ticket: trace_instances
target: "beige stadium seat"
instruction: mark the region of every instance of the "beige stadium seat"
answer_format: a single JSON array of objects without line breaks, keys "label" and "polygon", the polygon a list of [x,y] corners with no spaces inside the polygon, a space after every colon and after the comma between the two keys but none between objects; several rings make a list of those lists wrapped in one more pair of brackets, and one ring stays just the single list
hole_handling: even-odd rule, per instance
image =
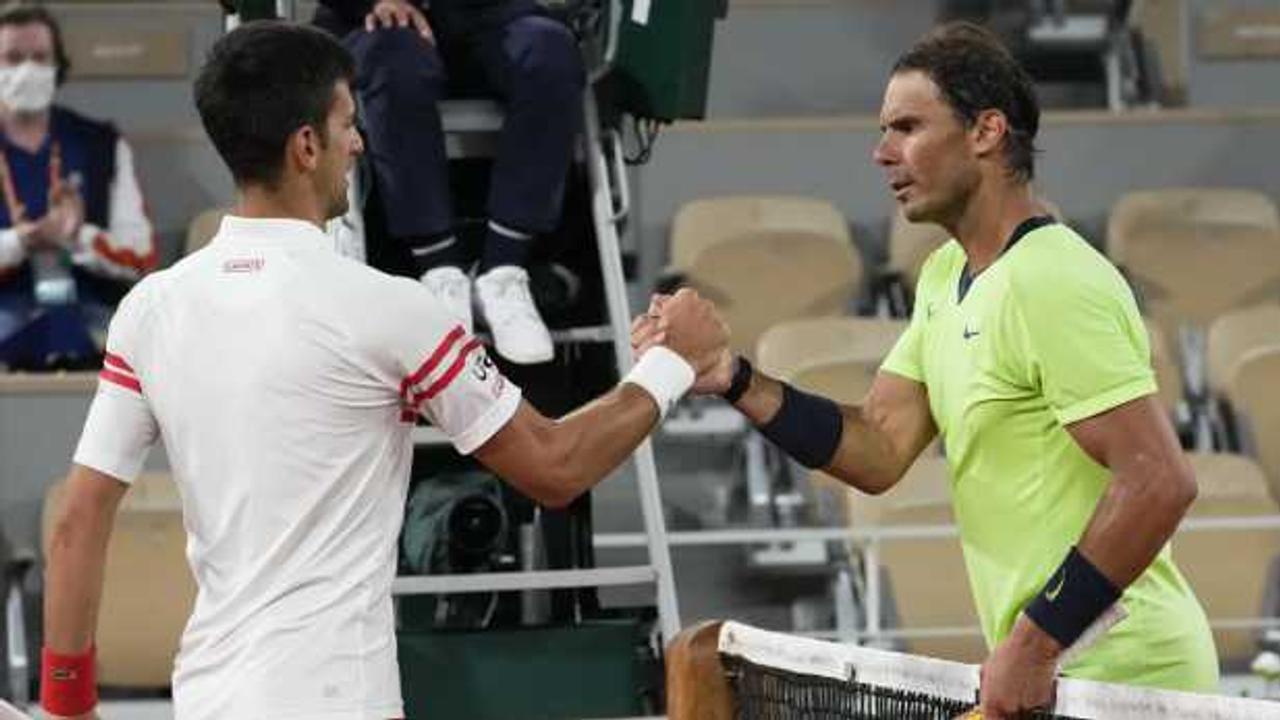
[{"label": "beige stadium seat", "polygon": [[829,380],[818,380],[828,366],[846,366],[857,363],[869,365],[872,375],[908,325],[906,320],[847,316],[793,320],[775,325],[763,333],[757,345],[756,358],[760,370],[772,376],[794,382],[800,374],[806,376],[803,384],[806,388],[846,402],[855,402],[861,399],[869,385],[850,385],[854,380],[837,374]]},{"label": "beige stadium seat", "polygon": [[[1204,606],[1210,622],[1254,618],[1261,612],[1268,568],[1272,558],[1280,551],[1280,529],[1240,530],[1182,530],[1174,537],[1172,545],[1174,558]],[[1190,453],[1190,458],[1198,481],[1199,495],[1188,514],[1188,518],[1253,517],[1280,513],[1280,508],[1272,497],[1262,470],[1252,459],[1238,455],[1210,453]],[[1251,659],[1256,652],[1257,629],[1218,629],[1214,633],[1220,657],[1226,660]]]},{"label": "beige stadium seat", "polygon": [[[104,584],[96,640],[101,685],[125,688],[163,688],[170,685],[174,658],[197,591],[185,555],[187,539],[183,526],[180,497],[172,480],[166,474],[147,474],[140,477],[127,492],[119,508],[107,554]],[[62,482],[49,488],[44,506],[43,527],[46,552],[63,491]]]},{"label": "beige stadium seat", "polygon": [[1234,188],[1168,188],[1129,192],[1121,197],[1109,214],[1107,232],[1107,253],[1114,261],[1122,265],[1128,265],[1128,239],[1142,228],[1171,226],[1180,227],[1199,225],[1216,226],[1232,226],[1267,229],[1280,229],[1280,215],[1275,204],[1264,194],[1253,190]]},{"label": "beige stadium seat", "polygon": [[212,208],[201,212],[192,219],[188,226],[184,254],[188,255],[204,247],[218,231],[223,217],[229,212],[227,208]]},{"label": "beige stadium seat", "polygon": [[1181,327],[1207,328],[1213,319],[1231,310],[1280,298],[1280,229],[1230,225],[1142,226],[1124,238],[1123,264],[1144,305],[1144,312],[1154,318],[1171,336]]},{"label": "beige stadium seat", "polygon": [[753,356],[757,339],[770,326],[786,320],[844,314],[861,289],[863,278],[862,264],[842,215],[830,203],[814,199],[775,197],[732,197],[697,200],[684,206],[675,219],[672,232],[670,269],[685,275],[690,283],[718,304],[731,327],[733,350]]},{"label": "beige stadium seat", "polygon": [[[944,537],[887,540],[879,545],[879,557],[890,584],[901,627],[905,629],[948,628],[957,632],[948,636],[906,639],[906,648],[908,652],[973,663],[984,661],[987,650],[981,634],[958,535]],[[945,459],[935,456],[922,456],[898,484],[884,495],[873,497],[861,496],[850,506],[855,509],[853,521],[860,527],[883,526],[947,525],[953,523],[949,474]]]},{"label": "beige stadium seat", "polygon": [[1263,304],[1232,311],[1214,319],[1208,330],[1207,345],[1208,378],[1210,390],[1219,397],[1226,395],[1230,377],[1237,363],[1251,351],[1257,348],[1280,344],[1280,304]]},{"label": "beige stadium seat", "polygon": [[1272,497],[1280,503],[1280,345],[1253,349],[1235,364],[1228,383],[1228,399],[1242,428],[1242,434],[1247,440],[1245,446],[1255,452],[1267,476]]},{"label": "beige stadium seat", "polygon": [[[889,232],[887,271],[901,278],[908,291],[913,292],[918,281],[920,270],[930,254],[950,238],[949,233],[940,226],[928,223],[910,223],[903,215],[900,208],[893,212]],[[1060,220],[1064,217],[1061,210],[1055,203],[1043,198],[1038,199],[1052,215]]]}]

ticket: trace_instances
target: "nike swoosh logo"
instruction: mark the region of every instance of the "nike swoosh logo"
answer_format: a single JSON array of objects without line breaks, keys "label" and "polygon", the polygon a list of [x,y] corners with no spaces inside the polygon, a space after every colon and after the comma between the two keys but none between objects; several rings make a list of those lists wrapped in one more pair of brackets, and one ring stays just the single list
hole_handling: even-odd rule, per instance
[{"label": "nike swoosh logo", "polygon": [[968,340],[979,335],[981,331],[971,331],[966,327],[963,332],[963,339]]},{"label": "nike swoosh logo", "polygon": [[1059,576],[1058,583],[1046,591],[1045,597],[1048,602],[1055,602],[1065,583],[1065,569]]}]

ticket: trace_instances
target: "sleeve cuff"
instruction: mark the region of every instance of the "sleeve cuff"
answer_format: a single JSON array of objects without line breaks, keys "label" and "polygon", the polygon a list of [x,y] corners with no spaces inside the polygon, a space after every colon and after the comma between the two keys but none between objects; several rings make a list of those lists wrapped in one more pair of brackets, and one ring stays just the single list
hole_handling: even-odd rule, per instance
[{"label": "sleeve cuff", "polygon": [[1060,423],[1065,426],[1102,413],[1128,402],[1158,392],[1154,378],[1148,375],[1117,386],[1094,396],[1065,407],[1056,409],[1055,413]]},{"label": "sleeve cuff", "polygon": [[924,385],[923,373],[917,372],[917,368],[912,368],[895,363],[890,360],[883,363],[880,368],[881,371],[890,373]]},{"label": "sleeve cuff", "polygon": [[95,238],[102,232],[102,228],[90,223],[86,222],[81,225],[77,233],[76,242],[77,248],[84,252],[91,252]]},{"label": "sleeve cuff", "polygon": [[522,391],[515,384],[508,381],[502,394],[486,413],[465,430],[452,438],[453,445],[460,454],[468,455],[485,443],[505,425],[515,413],[522,399]]}]

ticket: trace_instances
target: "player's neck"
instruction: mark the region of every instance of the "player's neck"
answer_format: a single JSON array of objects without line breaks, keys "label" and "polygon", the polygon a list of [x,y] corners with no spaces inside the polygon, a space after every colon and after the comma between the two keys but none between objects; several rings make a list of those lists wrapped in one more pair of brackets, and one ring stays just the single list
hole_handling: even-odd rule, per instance
[{"label": "player's neck", "polygon": [[42,146],[48,134],[50,123],[50,111],[46,109],[41,111],[31,112],[5,112],[0,115],[0,126],[11,143],[30,152],[34,152]]},{"label": "player's neck", "polygon": [[313,194],[291,186],[286,181],[278,188],[270,188],[258,185],[242,187],[235,214],[241,217],[258,219],[281,218],[301,220],[312,224],[323,230],[325,226],[325,214]]},{"label": "player's neck", "polygon": [[1000,256],[1013,233],[1022,222],[1033,216],[1043,212],[1028,183],[1002,180],[982,183],[967,204],[964,212],[951,229],[967,255],[970,272],[974,274],[980,273],[994,262]]}]

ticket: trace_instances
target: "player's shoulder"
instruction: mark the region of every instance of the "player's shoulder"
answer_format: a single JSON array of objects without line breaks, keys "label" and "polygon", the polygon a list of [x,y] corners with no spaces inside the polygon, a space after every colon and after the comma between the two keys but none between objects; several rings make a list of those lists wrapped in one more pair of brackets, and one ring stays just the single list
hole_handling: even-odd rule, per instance
[{"label": "player's shoulder", "polygon": [[386,273],[347,257],[335,254],[325,259],[326,286],[343,288],[341,301],[343,311],[356,317],[360,323],[375,331],[382,327],[393,333],[404,331],[406,324],[416,332],[451,328],[456,322],[447,316],[442,305],[418,280]]},{"label": "player's shoulder", "polygon": [[172,292],[172,288],[181,286],[176,280],[190,264],[188,258],[184,259],[167,268],[150,272],[133,285],[117,305],[114,317],[141,320],[152,312],[163,303],[165,296]]},{"label": "player's shoulder", "polygon": [[1109,294],[1120,296],[1130,292],[1126,282],[1113,263],[1074,229],[1064,223],[1055,223],[1034,230],[1025,237],[1008,254],[1008,278],[1014,289],[1020,296],[1051,297]]}]

